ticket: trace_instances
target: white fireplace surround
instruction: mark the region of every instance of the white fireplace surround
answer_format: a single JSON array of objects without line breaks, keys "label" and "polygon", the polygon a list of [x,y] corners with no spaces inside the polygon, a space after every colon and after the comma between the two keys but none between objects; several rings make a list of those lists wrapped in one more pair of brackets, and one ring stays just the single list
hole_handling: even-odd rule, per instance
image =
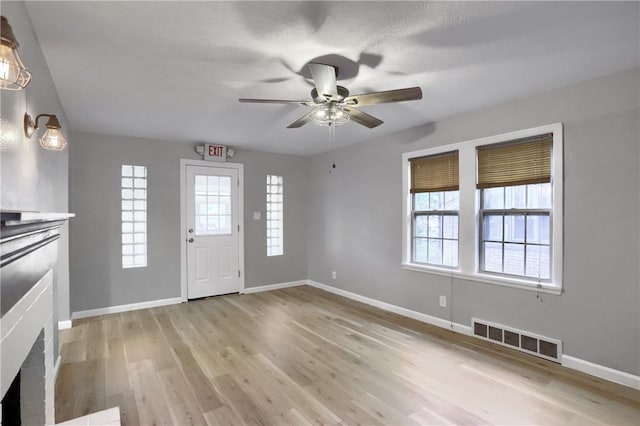
[{"label": "white fireplace surround", "polygon": [[[54,398],[55,376],[53,338],[54,329],[53,324],[53,311],[52,270],[49,270],[0,320],[0,395],[4,396],[12,382],[20,370],[41,333],[44,329],[43,345],[37,343],[35,349],[44,346],[44,372],[38,364],[28,366],[34,370],[28,372],[28,377],[44,377],[44,418],[47,425],[55,425],[54,410]],[[42,401],[36,401],[23,397],[21,402],[23,418],[23,424],[33,424],[29,421],[29,417],[41,418],[42,414],[37,412],[37,406],[42,406]],[[21,395],[29,395],[28,386],[38,381],[29,380],[25,381],[23,376],[22,384],[23,390]],[[42,395],[42,390],[31,393],[31,395]],[[29,408],[32,403],[36,408]]]}]

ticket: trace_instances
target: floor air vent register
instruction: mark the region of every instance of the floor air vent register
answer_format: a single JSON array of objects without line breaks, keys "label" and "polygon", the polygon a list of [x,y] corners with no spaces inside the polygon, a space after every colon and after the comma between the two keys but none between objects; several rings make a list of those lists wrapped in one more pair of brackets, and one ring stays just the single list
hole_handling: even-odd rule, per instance
[{"label": "floor air vent register", "polygon": [[472,323],[474,336],[532,355],[559,363],[561,362],[562,348],[562,342],[559,340],[543,336],[475,318],[473,318]]}]

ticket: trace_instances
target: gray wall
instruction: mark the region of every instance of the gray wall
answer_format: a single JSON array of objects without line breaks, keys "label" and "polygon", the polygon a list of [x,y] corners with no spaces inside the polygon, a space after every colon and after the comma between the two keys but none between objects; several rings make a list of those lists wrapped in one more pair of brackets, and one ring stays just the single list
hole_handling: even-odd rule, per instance
[{"label": "gray wall", "polygon": [[[180,159],[202,159],[194,150],[193,145],[106,135],[73,133],[74,144],[70,150],[70,207],[77,215],[71,225],[70,233],[71,239],[70,252],[72,260],[70,273],[71,291],[71,308],[73,312],[180,296],[180,210],[179,171]],[[306,169],[307,160],[299,157],[239,150],[231,161],[244,164],[245,216],[245,285],[248,287],[306,279],[306,233],[305,229]],[[120,174],[122,163],[148,166],[148,266],[144,268],[121,269]],[[266,258],[265,208],[266,198],[266,174],[281,174],[285,181],[284,256]],[[253,211],[262,211],[261,221],[252,221]]]},{"label": "gray wall", "polygon": [[[430,315],[468,325],[474,316],[563,340],[566,354],[636,375],[640,373],[640,321],[639,230],[640,226],[639,171],[640,69],[634,69],[527,99],[419,127],[385,138],[343,148],[337,152],[337,169],[329,175],[330,155],[313,156],[310,167],[308,221],[312,224],[307,235],[309,279]],[[564,277],[564,295],[542,295],[539,300],[534,292],[410,271],[401,268],[402,203],[401,153],[503,133],[563,121],[565,130]],[[439,308],[438,295],[447,295],[449,308]],[[331,280],[331,270],[337,271],[337,280]]]},{"label": "gray wall", "polygon": [[[60,120],[65,136],[69,144],[74,143],[69,139],[68,124],[44,57],[28,16],[22,2],[2,2],[2,15],[7,17],[20,45],[19,51],[25,64],[33,73],[33,79],[24,91],[0,91],[2,138],[8,142],[8,148],[0,153],[0,209],[5,210],[29,210],[49,212],[68,212],[68,150],[60,152],[48,151],[41,148],[37,139],[42,135],[42,128],[29,140],[23,133],[23,119],[26,109],[32,117],[42,113],[56,114]],[[58,243],[59,259],[54,271],[54,299],[59,303],[54,303],[54,321],[57,330],[57,320],[69,319],[68,289],[69,277],[68,232],[66,224],[61,231],[62,236]],[[57,349],[57,332],[53,343]]]}]

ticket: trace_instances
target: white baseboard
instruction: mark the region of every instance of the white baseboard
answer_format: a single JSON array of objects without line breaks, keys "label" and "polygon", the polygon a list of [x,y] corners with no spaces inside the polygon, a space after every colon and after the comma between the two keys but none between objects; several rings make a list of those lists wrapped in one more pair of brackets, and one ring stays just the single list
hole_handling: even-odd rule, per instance
[{"label": "white baseboard", "polygon": [[572,369],[613,382],[639,390],[640,390],[640,376],[635,375],[607,367],[574,357],[563,354],[561,363],[564,367]]},{"label": "white baseboard", "polygon": [[[446,329],[452,330],[459,333],[473,336],[472,328],[463,324],[455,323],[442,319],[383,302],[324,284],[310,280],[308,280],[307,284],[314,287],[391,312]],[[561,365],[567,368],[583,372],[596,377],[626,386],[631,388],[640,390],[640,376],[635,375],[580,359],[573,356],[563,355]]]},{"label": "white baseboard", "polygon": [[72,320],[64,320],[58,322],[58,330],[62,330],[72,328]]},{"label": "white baseboard", "polygon": [[176,298],[171,298],[149,301],[130,304],[107,307],[89,310],[80,311],[72,313],[72,320],[77,319],[103,315],[137,310],[169,305],[182,303],[182,297],[174,297]]},{"label": "white baseboard", "polygon": [[447,320],[422,313],[367,297],[354,293],[340,289],[321,283],[310,280],[307,281],[308,285],[354,300],[388,311],[426,323],[446,329],[456,331],[465,334],[471,334],[471,328],[460,324],[453,323]]},{"label": "white baseboard", "polygon": [[246,288],[240,293],[245,294],[249,294],[254,293],[274,290],[286,288],[299,286],[308,284],[308,280],[300,280],[298,281],[294,281],[274,284],[251,287]]}]

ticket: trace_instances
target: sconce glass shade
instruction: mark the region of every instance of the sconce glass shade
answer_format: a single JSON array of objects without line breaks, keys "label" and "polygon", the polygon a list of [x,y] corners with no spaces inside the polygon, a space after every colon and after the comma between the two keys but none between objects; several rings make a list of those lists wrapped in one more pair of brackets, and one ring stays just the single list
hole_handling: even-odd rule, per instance
[{"label": "sconce glass shade", "polygon": [[26,68],[21,59],[18,52],[18,43],[6,18],[2,15],[1,20],[0,66],[0,88],[8,90],[21,90],[25,88],[31,80],[32,75],[30,71]]},{"label": "sconce glass shade", "polygon": [[343,107],[334,103],[327,103],[320,106],[315,109],[312,114],[312,119],[314,123],[323,126],[339,126],[347,123],[350,119],[349,113],[344,110]]},{"label": "sconce glass shade", "polygon": [[61,131],[61,127],[59,121],[55,115],[50,115],[48,121],[46,125],[46,130],[42,137],[39,140],[41,146],[45,149],[58,151],[62,150],[66,147],[67,143],[65,138]]},{"label": "sconce glass shade", "polygon": [[52,128],[48,128],[43,135],[39,140],[41,146],[45,149],[58,151],[62,150],[66,147],[67,143],[60,129]]}]

